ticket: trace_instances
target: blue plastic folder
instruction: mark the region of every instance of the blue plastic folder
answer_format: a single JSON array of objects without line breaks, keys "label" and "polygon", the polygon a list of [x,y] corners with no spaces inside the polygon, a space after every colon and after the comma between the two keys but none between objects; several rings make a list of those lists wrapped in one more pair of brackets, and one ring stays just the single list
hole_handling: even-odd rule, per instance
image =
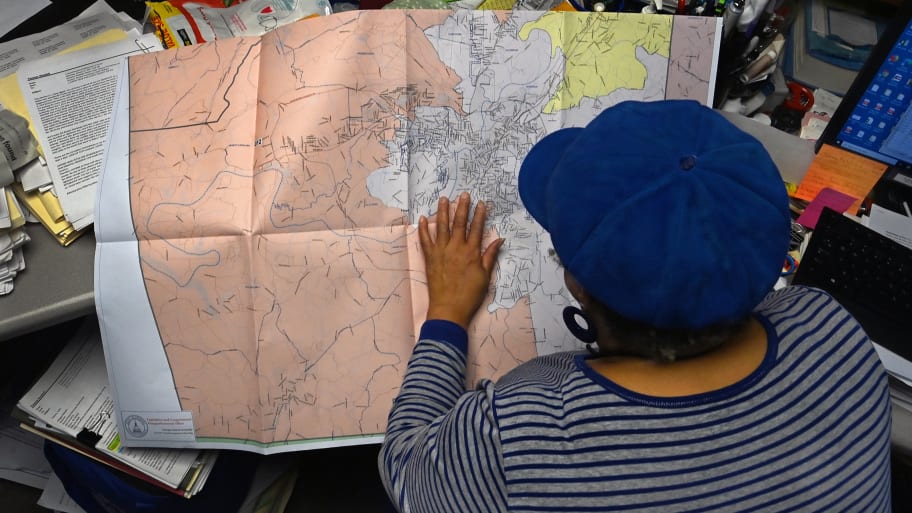
[{"label": "blue plastic folder", "polygon": [[[886,28],[887,20],[876,18],[853,11],[847,11],[840,8],[841,3],[824,0],[806,0],[805,6],[805,47],[808,54],[827,63],[837,66],[856,71],[861,69],[873,49],[874,44],[856,46],[834,34],[828,27],[826,35],[813,31],[814,24],[824,24],[829,27],[829,17],[840,11],[861,17],[875,24],[878,38]],[[813,17],[821,11],[815,11],[813,5],[822,3],[828,20],[817,20]]]}]

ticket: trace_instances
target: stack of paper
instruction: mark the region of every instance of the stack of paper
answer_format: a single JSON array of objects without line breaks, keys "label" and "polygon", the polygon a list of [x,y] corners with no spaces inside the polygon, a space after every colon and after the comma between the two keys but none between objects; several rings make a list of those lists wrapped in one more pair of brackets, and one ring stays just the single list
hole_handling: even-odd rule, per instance
[{"label": "stack of paper", "polygon": [[11,0],[0,1],[4,16],[0,20],[0,36],[5,35],[20,24],[51,4],[50,0],[33,0],[26,2]]},{"label": "stack of paper", "polygon": [[104,355],[97,320],[88,320],[74,338],[69,341],[47,371],[18,402],[18,413],[27,419],[22,422],[21,427],[48,440],[65,446],[90,458],[176,494],[191,497],[202,489],[216,461],[217,452],[211,451],[146,448],[140,449],[123,447],[113,421],[113,402],[109,388]]},{"label": "stack of paper", "polygon": [[[92,221],[94,202],[94,185],[100,163],[100,145],[107,134],[107,113],[113,106],[113,98],[104,84],[112,80],[110,71],[120,67],[106,61],[112,60],[118,63],[131,53],[144,51],[157,41],[153,36],[141,37],[141,25],[123,13],[113,11],[104,1],[99,0],[71,22],[41,33],[17,39],[0,45],[0,105],[29,121],[29,128],[39,144],[38,150],[42,157],[17,171],[14,183],[9,186],[19,203],[63,245],[72,243]],[[22,79],[25,72],[34,80]]]},{"label": "stack of paper", "polygon": [[35,140],[30,134],[27,121],[11,112],[0,109],[0,295],[5,295],[13,290],[13,280],[17,274],[26,268],[21,246],[30,240],[23,227],[26,222],[25,211],[8,188],[15,182],[14,172],[20,169],[28,162],[36,159],[37,154]]},{"label": "stack of paper", "polygon": [[13,291],[13,280],[26,266],[21,246],[30,240],[25,228],[26,221],[41,222],[62,245],[68,245],[83,232],[67,220],[55,193],[51,172],[43,159],[39,158],[38,133],[34,124],[29,122],[29,113],[18,83],[17,70],[27,62],[41,62],[42,58],[105,37],[109,38],[116,34],[125,39],[128,30],[139,30],[139,25],[123,15],[115,13],[105,2],[99,0],[72,22],[41,33],[0,44],[0,296]]}]

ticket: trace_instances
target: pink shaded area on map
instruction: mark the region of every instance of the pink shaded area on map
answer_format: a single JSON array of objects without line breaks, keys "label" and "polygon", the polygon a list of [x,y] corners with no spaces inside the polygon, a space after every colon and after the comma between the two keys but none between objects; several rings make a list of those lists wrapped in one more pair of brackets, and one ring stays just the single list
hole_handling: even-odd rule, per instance
[{"label": "pink shaded area on map", "polygon": [[[263,443],[381,433],[414,343],[413,296],[422,287],[411,247],[414,228],[407,226],[403,212],[372,197],[365,186],[369,174],[389,164],[387,143],[418,105],[448,107],[461,114],[461,97],[455,89],[460,78],[440,62],[420,28],[444,19],[446,12],[389,12],[369,17],[353,15],[324,17],[278,29],[262,39],[231,39],[131,59],[131,93],[145,98],[131,110],[131,204],[145,283],[183,409],[193,413],[198,436],[256,440]],[[507,332],[526,334],[502,356],[511,360],[534,355],[527,302],[507,312],[481,313],[471,331],[480,342],[505,339]],[[139,76],[155,76],[155,82],[139,81]]]},{"label": "pink shaded area on map", "polygon": [[671,43],[665,99],[700,99],[702,104],[710,92],[710,82],[697,77],[710,77],[709,71],[714,65],[715,54],[704,50],[713,45],[707,45],[706,41],[712,41],[716,36],[715,31],[716,25],[706,23],[703,17],[673,16],[673,22]]}]

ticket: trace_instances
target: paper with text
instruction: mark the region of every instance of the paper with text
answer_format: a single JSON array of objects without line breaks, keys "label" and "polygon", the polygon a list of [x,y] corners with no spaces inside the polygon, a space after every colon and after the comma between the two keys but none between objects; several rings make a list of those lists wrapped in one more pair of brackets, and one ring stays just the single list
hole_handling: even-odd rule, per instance
[{"label": "paper with text", "polygon": [[100,33],[113,29],[142,31],[140,25],[135,21],[116,13],[102,0],[98,0],[72,21],[39,33],[19,38],[0,44],[0,78],[15,73],[21,64],[49,56],[88,40]]},{"label": "paper with text", "polygon": [[97,329],[87,322],[66,345],[47,371],[19,401],[19,406],[26,414],[71,437],[77,437],[84,428],[101,438],[95,448],[174,488],[178,487],[187,473],[193,468],[198,456],[197,451],[160,449],[127,449],[119,445],[118,433],[112,418],[113,402],[109,388],[102,343]]},{"label": "paper with text", "polygon": [[140,38],[133,38],[64,55],[56,56],[22,64],[18,73],[20,85],[48,165],[56,193],[66,219],[79,231],[93,222],[96,186],[102,162],[105,138],[108,134],[114,103],[117,78],[122,62],[127,56],[161,49],[154,35],[149,34]]}]

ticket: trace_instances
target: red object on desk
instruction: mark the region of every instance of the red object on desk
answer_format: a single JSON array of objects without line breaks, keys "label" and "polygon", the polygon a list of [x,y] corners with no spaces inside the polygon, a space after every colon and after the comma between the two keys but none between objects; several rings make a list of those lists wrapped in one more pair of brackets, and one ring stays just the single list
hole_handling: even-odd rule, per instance
[{"label": "red object on desk", "polygon": [[773,127],[791,133],[797,132],[800,128],[801,122],[804,116],[814,105],[814,99],[813,92],[808,88],[796,82],[788,82],[789,96],[778,106],[774,110],[771,117]]},{"label": "red object on desk", "polygon": [[810,110],[814,104],[814,96],[812,91],[808,88],[796,82],[789,82],[787,85],[790,95],[783,103],[784,107],[790,110],[800,111],[802,115]]}]

